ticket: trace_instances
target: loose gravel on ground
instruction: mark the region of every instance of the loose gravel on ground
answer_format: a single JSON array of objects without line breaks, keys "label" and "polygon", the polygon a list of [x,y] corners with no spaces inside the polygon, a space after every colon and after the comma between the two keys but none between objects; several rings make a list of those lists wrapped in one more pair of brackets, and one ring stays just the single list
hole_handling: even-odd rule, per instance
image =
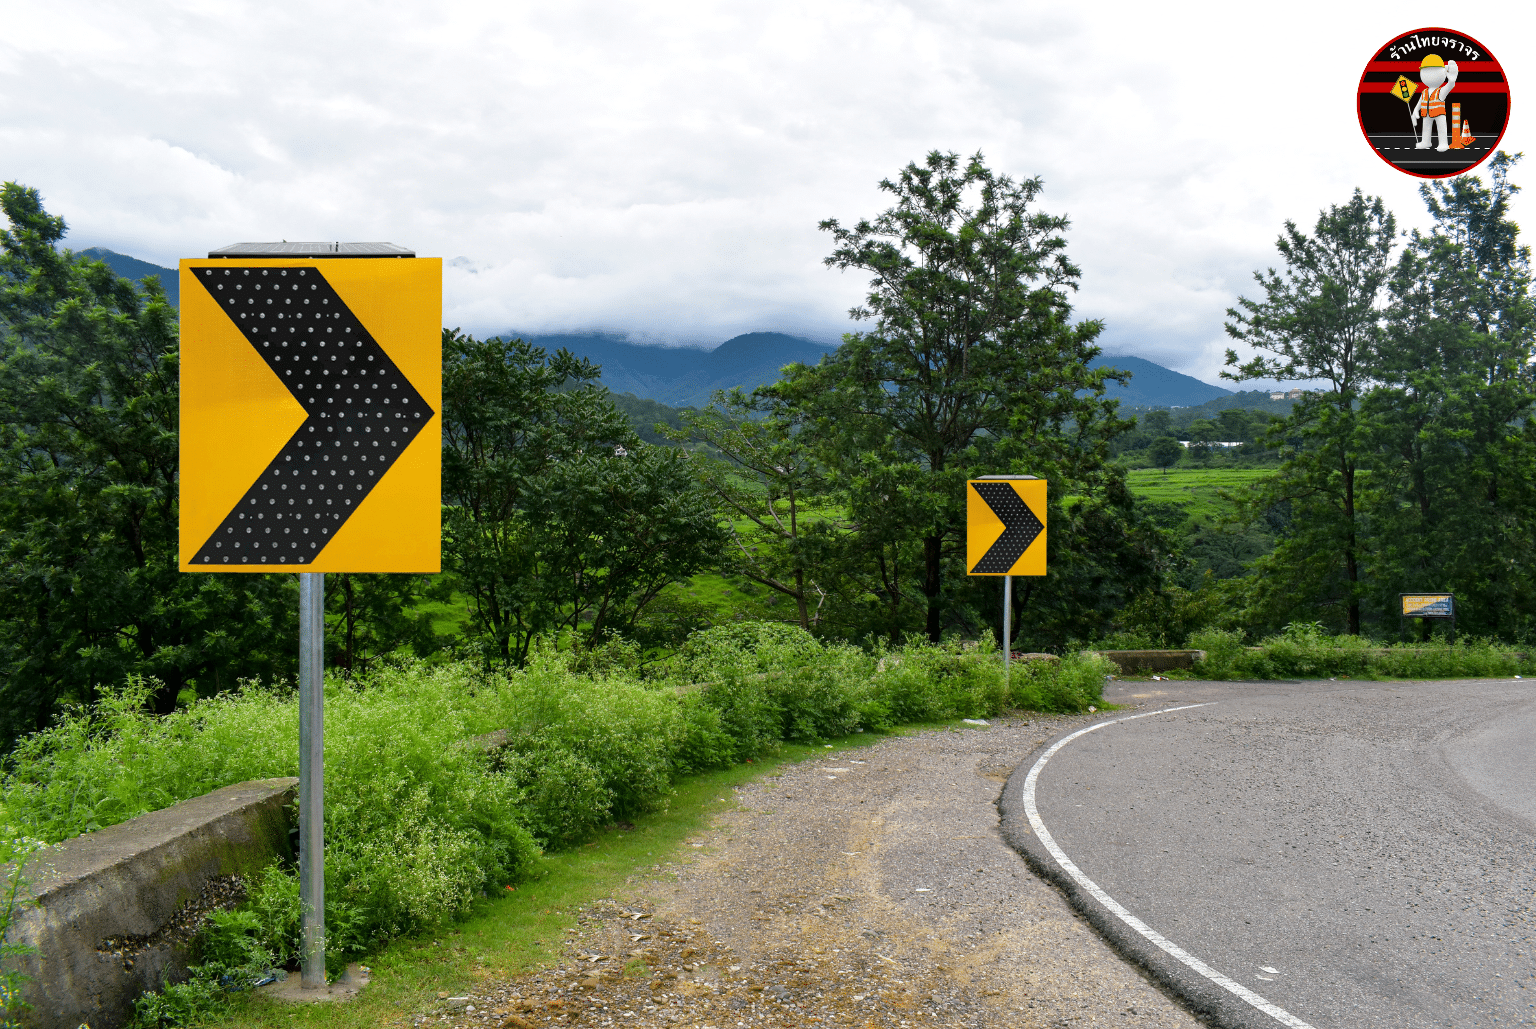
[{"label": "loose gravel on ground", "polygon": [[483,986],[467,997],[446,999],[417,1025],[510,1029],[564,1025],[729,1029],[806,1026],[905,1027],[1196,1027],[1199,1023],[1115,954],[999,837],[997,804],[1001,787],[1016,766],[1048,739],[1090,718],[1030,716],[904,735],[786,768],[736,791],[737,805],[685,846],[682,860],[662,867],[586,911],[554,968]]}]

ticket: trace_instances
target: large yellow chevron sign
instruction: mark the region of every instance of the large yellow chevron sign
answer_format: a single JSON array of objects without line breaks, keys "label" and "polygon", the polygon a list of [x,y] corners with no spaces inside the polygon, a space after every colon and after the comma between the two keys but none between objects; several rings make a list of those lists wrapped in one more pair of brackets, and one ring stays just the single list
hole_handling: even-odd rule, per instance
[{"label": "large yellow chevron sign", "polygon": [[441,263],[396,248],[388,255],[327,253],[311,256],[269,256],[235,247],[227,257],[181,261],[180,567],[182,571],[435,572],[440,570]]},{"label": "large yellow chevron sign", "polygon": [[967,566],[969,575],[1046,575],[1046,515],[1047,481],[1035,478],[1000,477],[967,480]]}]

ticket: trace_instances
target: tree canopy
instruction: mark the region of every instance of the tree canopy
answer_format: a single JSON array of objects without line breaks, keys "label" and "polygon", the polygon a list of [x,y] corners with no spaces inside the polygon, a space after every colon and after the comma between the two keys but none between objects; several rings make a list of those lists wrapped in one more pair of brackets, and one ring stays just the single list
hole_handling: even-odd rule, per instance
[{"label": "tree canopy", "polygon": [[176,570],[178,389],[177,322],[157,282],[137,287],[103,265],[60,248],[66,222],[46,211],[36,190],[7,182],[0,197],[10,227],[0,235],[0,331],[5,339],[0,374],[0,645],[4,732],[8,735],[44,725],[60,702],[90,699],[95,688],[134,675],[153,676],[161,685],[153,697],[157,709],[170,711],[180,690],[232,688],[241,677],[284,673],[294,664],[283,641],[295,617],[291,582],[279,575],[183,576]]},{"label": "tree canopy", "polygon": [[1050,478],[1054,490],[1093,491],[1106,473],[1107,440],[1127,428],[1103,393],[1113,369],[1089,369],[1102,325],[1093,320],[1072,323],[1068,296],[1082,273],[1065,255],[1066,219],[1033,209],[1043,186],[1039,179],[1016,180],[988,169],[980,153],[967,160],[936,151],[879,184],[894,206],[849,228],[832,218],[820,223],[836,244],[825,264],[872,274],[865,302],[849,314],[873,325],[868,331],[848,333],[838,351],[815,366],[790,366],[783,381],[763,391],[800,412],[821,443],[829,468],[868,497],[900,495],[901,525],[869,512],[858,524],[865,552],[878,557],[893,534],[918,540],[924,631],[936,641],[946,629],[945,580],[963,547],[964,482],[979,474],[1014,471]]}]

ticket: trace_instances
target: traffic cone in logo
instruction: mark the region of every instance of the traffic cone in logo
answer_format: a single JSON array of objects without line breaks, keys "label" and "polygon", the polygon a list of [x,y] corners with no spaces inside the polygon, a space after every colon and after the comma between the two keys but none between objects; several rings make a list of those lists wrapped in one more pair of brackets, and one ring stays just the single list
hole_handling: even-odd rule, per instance
[{"label": "traffic cone in logo", "polygon": [[1449,149],[1463,148],[1460,103],[1451,104],[1452,112],[1452,119]]},{"label": "traffic cone in logo", "polygon": [[1471,134],[1469,123],[1463,122],[1461,125],[1461,130],[1457,145],[1463,148],[1469,147],[1475,141],[1475,137]]}]

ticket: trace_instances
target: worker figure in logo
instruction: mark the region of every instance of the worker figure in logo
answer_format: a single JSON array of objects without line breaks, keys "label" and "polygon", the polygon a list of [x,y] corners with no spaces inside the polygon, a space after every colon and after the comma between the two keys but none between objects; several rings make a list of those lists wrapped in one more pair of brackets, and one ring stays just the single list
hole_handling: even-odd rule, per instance
[{"label": "worker figure in logo", "polygon": [[1425,149],[1430,148],[1432,129],[1438,127],[1439,137],[1438,151],[1446,151],[1450,145],[1447,123],[1446,97],[1454,88],[1458,72],[1457,63],[1453,60],[1447,65],[1438,55],[1430,54],[1421,61],[1420,79],[1425,87],[1420,93],[1418,102],[1411,113],[1416,128],[1419,117],[1424,118],[1424,131],[1415,148]]}]

